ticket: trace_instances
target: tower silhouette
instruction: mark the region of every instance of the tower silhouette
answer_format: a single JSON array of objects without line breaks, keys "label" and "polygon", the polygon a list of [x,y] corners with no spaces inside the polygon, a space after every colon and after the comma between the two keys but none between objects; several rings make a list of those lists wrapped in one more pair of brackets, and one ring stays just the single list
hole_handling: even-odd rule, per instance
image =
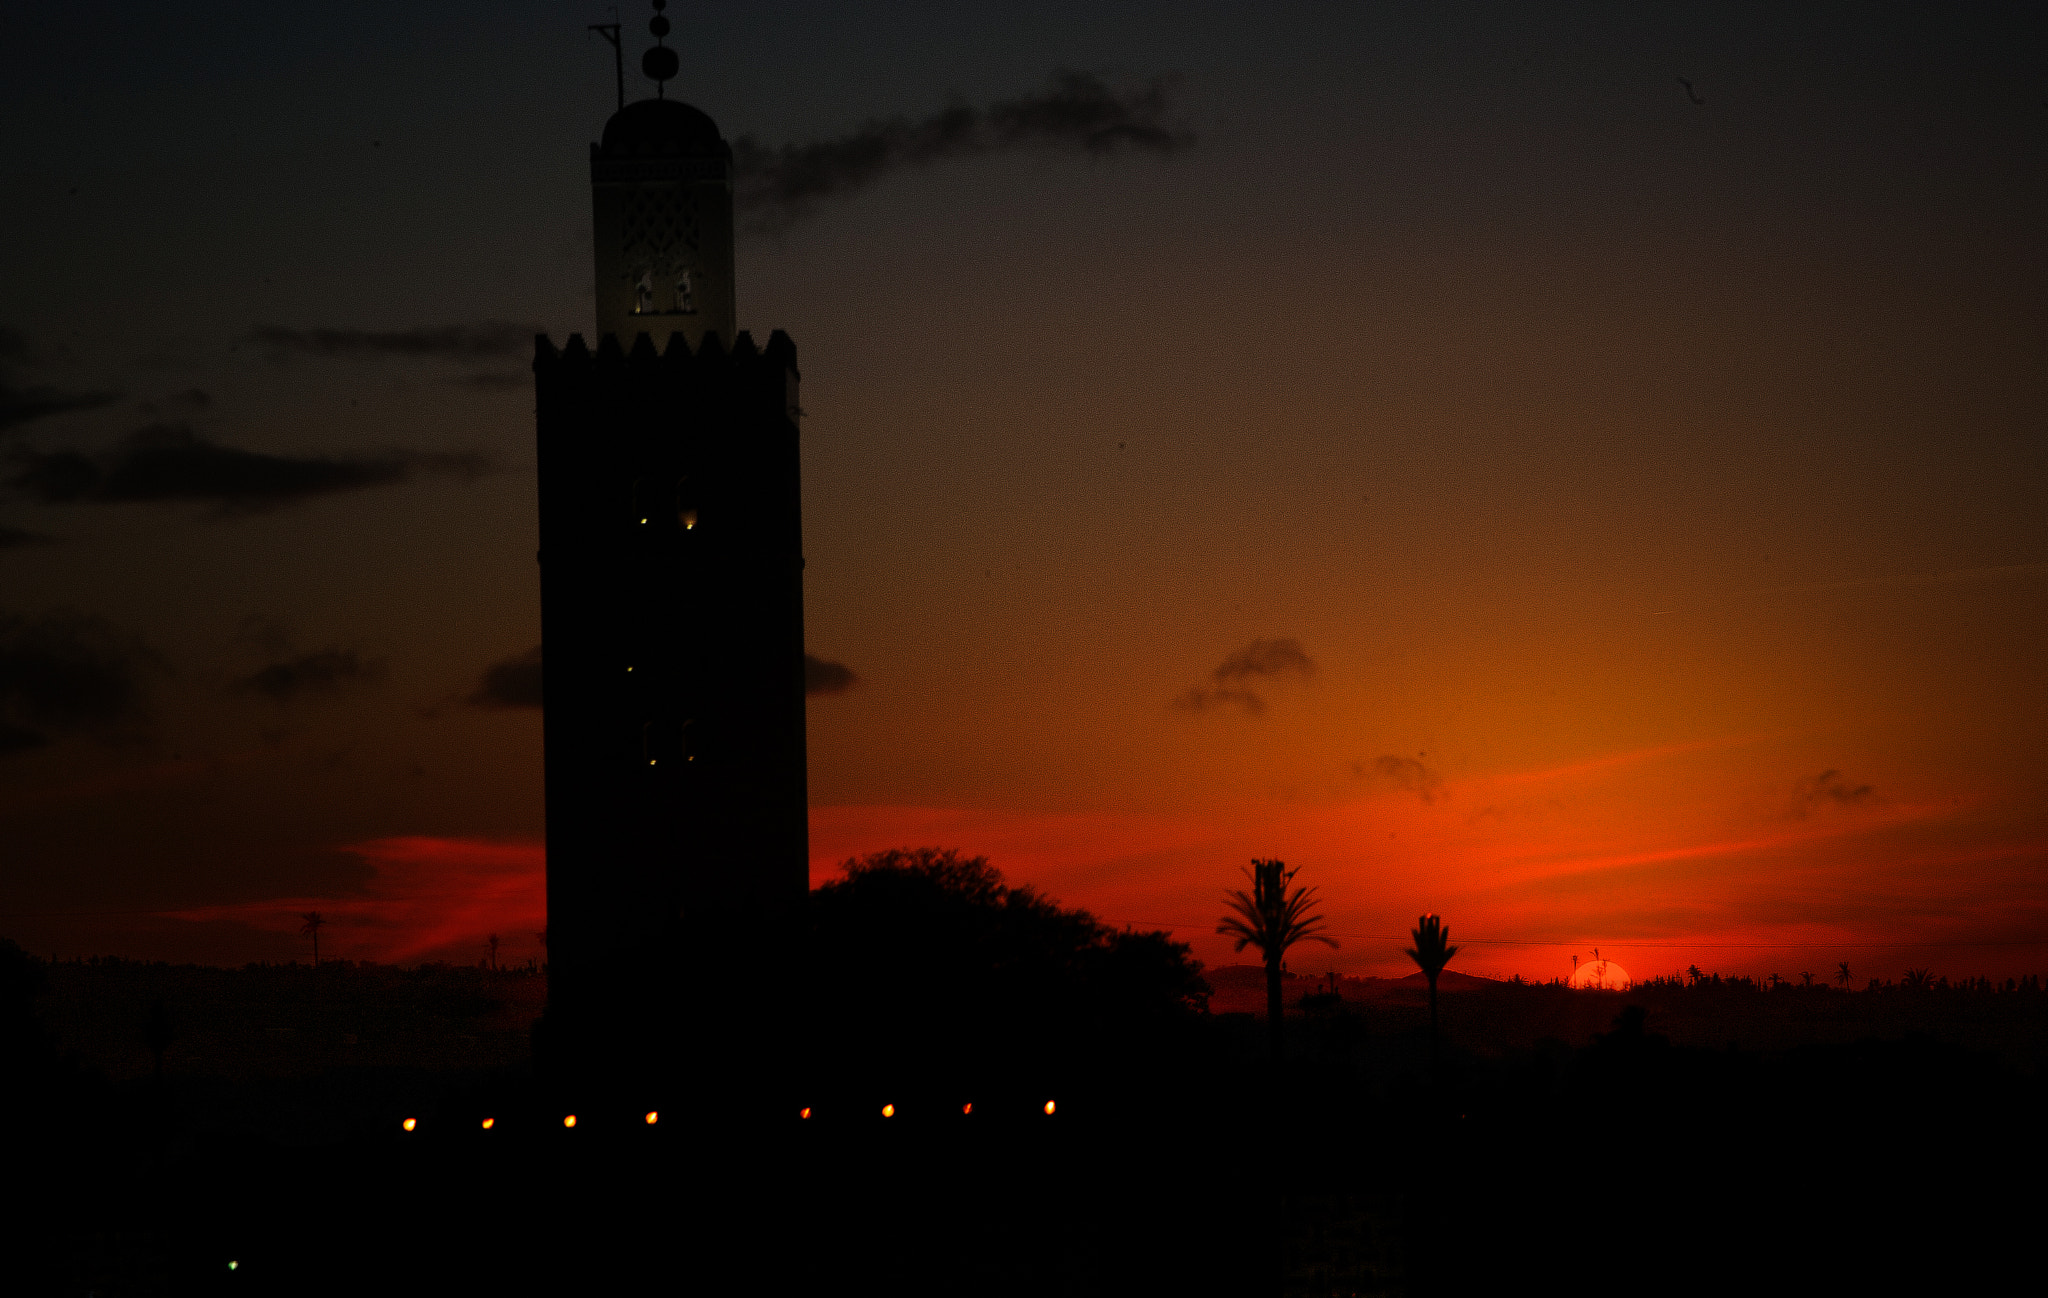
[{"label": "tower silhouette", "polygon": [[[779,330],[763,350],[735,326],[732,153],[712,119],[693,107],[659,97],[621,106],[591,149],[598,347],[573,334],[561,350],[540,335],[534,360],[538,455],[550,988],[537,1049],[543,1068],[578,1085],[713,1088],[743,1107],[770,1103],[786,1070],[757,1024],[765,999],[737,995],[731,983],[763,941],[797,926],[808,882],[797,351]],[[660,81],[675,73],[674,53],[657,46],[642,65]]]}]

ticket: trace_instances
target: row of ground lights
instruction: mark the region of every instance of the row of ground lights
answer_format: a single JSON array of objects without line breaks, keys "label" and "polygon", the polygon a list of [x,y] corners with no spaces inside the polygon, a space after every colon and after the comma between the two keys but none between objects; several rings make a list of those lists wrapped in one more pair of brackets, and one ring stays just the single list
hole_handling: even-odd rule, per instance
[{"label": "row of ground lights", "polygon": [[[896,1114],[896,1106],[892,1103],[885,1103],[880,1110],[882,1118],[893,1118]],[[1042,1105],[1042,1112],[1048,1116],[1054,1115],[1056,1111],[1055,1101],[1049,1100]],[[964,1116],[973,1114],[974,1105],[970,1102],[962,1104],[961,1111]],[[805,1107],[800,1110],[799,1118],[808,1119],[814,1114],[812,1108]]]},{"label": "row of ground lights", "polygon": [[[408,1117],[402,1120],[401,1126],[404,1131],[411,1132],[418,1130],[420,1124],[418,1118]],[[561,1125],[566,1129],[574,1129],[578,1124],[578,1116],[572,1113],[562,1116]],[[659,1111],[651,1110],[645,1113],[643,1119],[645,1125],[656,1125],[659,1120]],[[484,1117],[479,1124],[480,1128],[487,1131],[494,1129],[496,1122],[495,1117]]]},{"label": "row of ground lights", "polygon": [[[402,1120],[401,1127],[407,1133],[415,1132],[419,1127],[419,1119],[408,1117]],[[577,1115],[572,1113],[562,1116],[561,1125],[566,1129],[574,1129],[578,1123]],[[659,1111],[651,1110],[644,1114],[643,1123],[648,1126],[657,1125],[659,1118]],[[885,1103],[880,1110],[882,1118],[893,1118],[896,1114],[896,1106],[892,1103]],[[480,1119],[479,1128],[487,1131],[495,1128],[496,1120],[493,1116]],[[1056,1112],[1056,1103],[1052,1100],[1047,1100],[1042,1107],[1043,1114],[1053,1116]],[[807,1106],[800,1110],[799,1118],[807,1120],[813,1116],[813,1109]],[[969,1101],[961,1106],[962,1115],[973,1114],[974,1105]]]}]

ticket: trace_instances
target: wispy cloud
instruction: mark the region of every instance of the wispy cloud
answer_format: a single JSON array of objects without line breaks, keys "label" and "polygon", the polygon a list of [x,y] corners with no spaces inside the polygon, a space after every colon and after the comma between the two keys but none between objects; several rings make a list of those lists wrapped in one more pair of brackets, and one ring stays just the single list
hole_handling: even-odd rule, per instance
[{"label": "wispy cloud", "polygon": [[43,384],[22,384],[17,381],[16,372],[28,365],[33,358],[33,351],[24,335],[11,328],[0,326],[0,433],[30,422],[66,412],[101,407],[116,399],[116,394],[100,391],[91,392],[69,391]]},{"label": "wispy cloud", "polygon": [[52,612],[34,618],[0,612],[0,754],[46,746],[59,736],[72,733],[118,734],[138,726],[147,716],[147,677],[164,669],[162,660],[141,640],[98,618],[67,612]]},{"label": "wispy cloud", "polygon": [[1419,759],[1393,755],[1383,755],[1369,761],[1361,760],[1350,764],[1353,774],[1362,779],[1369,779],[1413,792],[1426,804],[1432,804],[1442,795],[1444,782],[1440,774]]},{"label": "wispy cloud", "polygon": [[1197,713],[1231,705],[1253,715],[1264,711],[1267,702],[1252,686],[1266,681],[1306,677],[1314,674],[1315,666],[1299,640],[1292,638],[1260,639],[1227,657],[1210,675],[1209,683],[1191,687],[1174,700],[1175,707]]},{"label": "wispy cloud", "polygon": [[851,669],[840,663],[819,658],[807,653],[804,656],[804,672],[805,694],[810,695],[827,695],[843,693],[858,683],[859,678]]},{"label": "wispy cloud", "polygon": [[185,424],[159,423],[138,430],[98,455],[74,450],[17,452],[11,488],[42,504],[108,504],[195,501],[217,504],[225,513],[249,513],[302,502],[316,497],[397,484],[421,472],[472,478],[490,468],[485,458],[471,454],[392,451],[371,456],[345,457],[275,455],[211,442]]},{"label": "wispy cloud", "polygon": [[393,330],[367,330],[350,328],[262,325],[254,327],[247,336],[280,357],[299,355],[333,358],[419,358],[477,362],[530,354],[539,326],[493,321]]},{"label": "wispy cloud", "polygon": [[1100,157],[1126,151],[1168,156],[1193,144],[1192,132],[1166,122],[1172,80],[1158,77],[1132,90],[1119,90],[1084,72],[1057,73],[1046,91],[992,104],[984,110],[958,103],[921,119],[898,117],[871,122],[846,135],[827,140],[770,148],[747,136],[734,141],[737,209],[750,228],[776,230],[813,213],[824,201],[858,192],[896,171],[946,160],[1035,148],[1072,150]]},{"label": "wispy cloud", "polygon": [[473,706],[497,709],[538,708],[542,706],[542,647],[537,645],[524,653],[498,661],[485,669],[477,689],[467,700]]}]

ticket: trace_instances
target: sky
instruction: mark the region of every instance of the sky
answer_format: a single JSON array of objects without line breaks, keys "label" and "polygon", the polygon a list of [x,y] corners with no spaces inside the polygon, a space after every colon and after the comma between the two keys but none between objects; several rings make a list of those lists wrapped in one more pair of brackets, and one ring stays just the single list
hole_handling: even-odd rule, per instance
[{"label": "sky", "polygon": [[[1281,857],[1317,888],[1341,947],[1298,953],[1297,970],[1396,975],[1416,915],[1444,914],[1467,972],[1557,978],[1597,948],[1637,973],[2014,975],[2048,966],[2048,17],[2035,5],[702,4],[677,0],[678,94],[761,164],[738,252],[740,327],[793,335],[803,371],[807,647],[846,670],[809,701],[813,881],[851,855],[898,845],[953,846],[1109,922],[1169,927],[1210,964],[1244,960],[1212,928],[1252,857]],[[25,0],[0,15],[6,202],[0,229],[0,931],[39,953],[228,962],[309,958],[296,914],[323,912],[322,955],[402,961],[537,957],[543,925],[540,716],[525,688],[539,632],[530,342],[592,328],[588,148],[615,102],[607,6],[551,4],[68,6]],[[772,169],[879,141],[882,161],[796,194]],[[1132,130],[997,129],[1080,97]],[[994,125],[978,147],[918,151],[927,124],[962,105]],[[630,99],[644,96],[645,5],[623,4]]]}]

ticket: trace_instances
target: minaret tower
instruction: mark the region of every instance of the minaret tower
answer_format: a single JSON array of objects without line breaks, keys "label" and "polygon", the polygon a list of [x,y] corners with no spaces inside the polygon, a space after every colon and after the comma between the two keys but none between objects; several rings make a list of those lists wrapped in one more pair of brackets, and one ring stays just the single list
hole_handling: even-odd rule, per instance
[{"label": "minaret tower", "polygon": [[[591,151],[599,345],[537,338],[535,362],[542,592],[550,1001],[537,1047],[542,1065],[566,1085],[673,1093],[714,1091],[727,1114],[772,1104],[788,1073],[760,1022],[785,1002],[771,984],[789,959],[763,946],[799,929],[808,873],[796,347],[778,330],[763,350],[735,326],[731,149],[707,114],[661,95],[620,107]],[[642,66],[660,84],[677,71],[675,52],[657,43]],[[658,41],[670,28],[658,11],[651,26]]]}]

